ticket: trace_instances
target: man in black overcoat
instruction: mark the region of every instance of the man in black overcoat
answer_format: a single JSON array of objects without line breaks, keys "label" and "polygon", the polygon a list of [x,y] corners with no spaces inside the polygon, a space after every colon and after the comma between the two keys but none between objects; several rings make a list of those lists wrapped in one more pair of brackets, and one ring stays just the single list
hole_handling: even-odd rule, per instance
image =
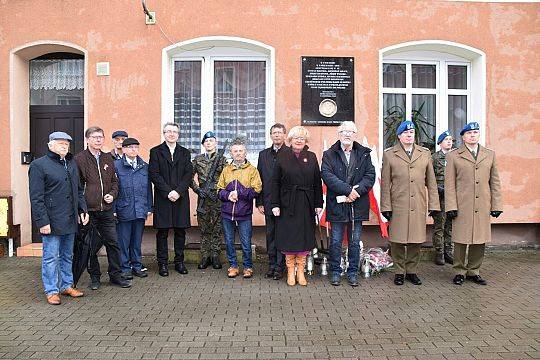
[{"label": "man in black overcoat", "polygon": [[263,185],[262,190],[256,199],[256,205],[260,213],[265,215],[266,235],[266,243],[269,262],[268,270],[265,275],[266,278],[272,278],[276,280],[282,279],[284,267],[284,257],[282,253],[277,250],[275,242],[276,221],[276,217],[272,214],[270,197],[272,176],[277,156],[282,150],[288,148],[285,144],[286,133],[286,129],[283,124],[277,123],[270,128],[270,134],[272,141],[272,145],[259,153],[257,169],[258,169]]},{"label": "man in black overcoat", "polygon": [[184,264],[185,229],[190,227],[190,207],[188,190],[192,177],[192,165],[189,151],[177,143],[179,136],[179,125],[175,123],[166,123],[163,129],[165,141],[150,150],[149,171],[150,179],[154,185],[154,206],[153,225],[157,230],[156,238],[157,246],[157,259],[160,276],[168,276],[168,244],[167,239],[170,228],[174,229],[175,270],[182,274],[189,273]]}]

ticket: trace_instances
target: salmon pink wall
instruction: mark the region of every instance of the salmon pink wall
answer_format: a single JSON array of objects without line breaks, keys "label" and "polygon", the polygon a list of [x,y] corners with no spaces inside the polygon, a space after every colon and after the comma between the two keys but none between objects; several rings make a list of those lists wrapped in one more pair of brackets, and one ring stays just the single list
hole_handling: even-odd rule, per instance
[{"label": "salmon pink wall", "polygon": [[[162,49],[174,43],[205,36],[233,36],[256,40],[275,48],[275,96],[276,120],[292,127],[300,122],[301,56],[355,56],[355,89],[356,119],[360,132],[378,147],[379,97],[379,50],[388,46],[411,41],[434,39],[456,42],[482,50],[486,55],[486,115],[486,145],[496,151],[503,184],[505,213],[497,222],[528,223],[540,222],[540,177],[537,169],[540,150],[540,65],[538,61],[540,42],[540,3],[490,3],[480,2],[367,0],[359,1],[273,1],[216,0],[212,1],[147,1],[149,9],[156,12],[159,26],[146,26],[140,2],[133,0],[107,1],[103,0],[83,1],[36,0],[14,1],[5,0],[0,3],[0,128],[0,162],[2,169],[0,179],[0,193],[11,193],[10,157],[20,155],[12,153],[9,127],[10,109],[23,99],[9,97],[10,81],[17,79],[10,75],[10,52],[23,44],[41,40],[53,40],[75,44],[87,51],[88,77],[86,92],[87,124],[102,126],[109,135],[114,129],[125,128],[142,142],[142,156],[147,156],[150,147],[160,142]],[[323,139],[334,142],[335,129],[313,127],[311,146],[320,157]],[[110,77],[96,77],[96,62],[110,61]],[[14,132],[14,136],[25,137],[29,134]],[[15,118],[15,122],[28,120]]]}]

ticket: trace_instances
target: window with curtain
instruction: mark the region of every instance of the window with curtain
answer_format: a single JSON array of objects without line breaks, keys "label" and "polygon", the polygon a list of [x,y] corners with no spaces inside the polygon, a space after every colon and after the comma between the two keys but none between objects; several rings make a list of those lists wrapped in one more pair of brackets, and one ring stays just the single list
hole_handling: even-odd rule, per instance
[{"label": "window with curtain", "polygon": [[223,139],[233,139],[237,137],[245,137],[248,153],[258,152],[264,148],[265,144],[266,98],[266,74],[264,61],[215,61],[214,66],[214,127],[217,137]]},{"label": "window with curtain", "polygon": [[[200,140],[204,132],[211,130],[215,131],[217,137],[221,142],[238,137],[245,138],[248,156],[254,157],[265,147],[266,135],[266,61],[242,60],[221,61],[208,58],[203,60],[183,60],[175,61],[174,84],[174,120],[180,124],[180,143],[189,149],[194,155],[202,152]],[[212,66],[208,66],[211,61]]]},{"label": "window with curtain", "polygon": [[393,146],[397,140],[395,132],[400,122],[404,120],[413,120],[417,129],[417,143],[434,151],[436,150],[436,136],[448,128],[456,138],[456,146],[460,146],[459,132],[467,121],[469,95],[468,82],[468,64],[458,64],[437,60],[422,59],[418,61],[413,60],[384,62],[382,68],[382,76],[383,86],[382,91],[383,135],[384,149]]},{"label": "window with curtain", "polygon": [[191,153],[197,154],[200,152],[201,126],[201,75],[202,61],[176,61],[174,69],[174,121],[180,125],[180,135],[179,140],[180,144],[190,150]]},{"label": "window with curtain", "polygon": [[84,59],[49,59],[45,60],[38,59],[29,61],[30,102],[30,105],[82,105],[84,102]]}]

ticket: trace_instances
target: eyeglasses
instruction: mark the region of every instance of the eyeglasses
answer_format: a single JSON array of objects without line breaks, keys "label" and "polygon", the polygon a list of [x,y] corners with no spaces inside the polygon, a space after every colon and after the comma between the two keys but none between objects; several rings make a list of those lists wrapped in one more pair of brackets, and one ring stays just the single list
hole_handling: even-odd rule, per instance
[{"label": "eyeglasses", "polygon": [[340,134],[347,136],[348,136],[356,134],[356,131],[351,131],[344,130],[340,131]]},{"label": "eyeglasses", "polygon": [[306,137],[292,137],[292,140],[297,141],[305,141],[306,139]]},{"label": "eyeglasses", "polygon": [[98,135],[93,135],[89,136],[89,137],[96,140],[100,140],[104,139],[104,136]]}]

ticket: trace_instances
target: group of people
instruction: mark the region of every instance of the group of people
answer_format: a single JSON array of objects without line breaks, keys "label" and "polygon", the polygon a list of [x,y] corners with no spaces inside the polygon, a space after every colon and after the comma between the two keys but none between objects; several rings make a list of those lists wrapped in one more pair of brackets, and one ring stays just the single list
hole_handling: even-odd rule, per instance
[{"label": "group of people", "polygon": [[[337,287],[341,282],[341,260],[343,237],[348,237],[348,254],[347,283],[358,287],[358,276],[362,222],[369,219],[369,194],[376,177],[369,149],[356,142],[357,128],[353,122],[343,122],[337,129],[338,140],[324,152],[320,168],[316,154],[308,150],[310,133],[305,127],[295,126],[288,133],[284,125],[277,123],[270,128],[272,145],[260,152],[256,168],[247,159],[246,145],[242,139],[234,139],[229,148],[232,161],[228,163],[213,131],[204,133],[201,142],[205,152],[191,159],[190,151],[178,144],[180,129],[178,123],[166,123],[163,128],[164,142],[151,149],[148,164],[139,155],[140,142],[123,131],[112,133],[114,148],[110,153],[103,152],[104,130],[95,126],[85,130],[87,148],[75,156],[69,154],[70,136],[60,131],[49,135],[48,154],[30,163],[29,176],[32,216],[40,231],[43,241],[42,277],[47,301],[51,304],[61,304],[60,294],[75,297],[83,296],[83,292],[74,287],[71,269],[74,238],[79,224],[95,226],[100,236],[91,253],[88,269],[93,291],[100,288],[101,274],[97,254],[103,245],[107,249],[109,282],[124,288],[132,286],[133,277],[146,278],[147,270],[141,261],[141,244],[146,218],[152,212],[156,238],[156,255],[159,276],[169,276],[168,233],[172,228],[174,235],[174,269],[181,274],[188,274],[184,261],[186,230],[191,225],[190,216],[189,187],[198,195],[197,218],[201,234],[201,259],[198,269],[221,269],[220,255],[221,243],[224,238],[228,263],[227,276],[233,278],[241,275],[234,240],[238,231],[242,250],[242,277],[253,277],[252,245],[252,220],[254,205],[265,218],[269,265],[265,277],[280,281],[286,271],[288,285],[308,285],[304,272],[307,254],[316,246],[315,236],[316,220],[323,210],[323,180],[327,187],[326,216],[331,225],[329,245],[330,282]],[[381,212],[390,224],[390,247],[396,270],[394,283],[401,286],[406,278],[416,285],[422,284],[417,273],[420,245],[426,238],[426,212],[435,219],[434,245],[437,251],[437,263],[453,262],[456,273],[454,283],[461,285],[466,278],[480,284],[486,284],[479,274],[485,244],[490,238],[489,217],[501,215],[500,185],[493,151],[479,145],[479,128],[477,123],[468,123],[461,132],[465,145],[452,151],[452,135],[445,131],[437,140],[442,149],[432,156],[429,150],[415,144],[415,128],[412,122],[404,121],[397,130],[397,144],[384,152],[381,185]]]}]

